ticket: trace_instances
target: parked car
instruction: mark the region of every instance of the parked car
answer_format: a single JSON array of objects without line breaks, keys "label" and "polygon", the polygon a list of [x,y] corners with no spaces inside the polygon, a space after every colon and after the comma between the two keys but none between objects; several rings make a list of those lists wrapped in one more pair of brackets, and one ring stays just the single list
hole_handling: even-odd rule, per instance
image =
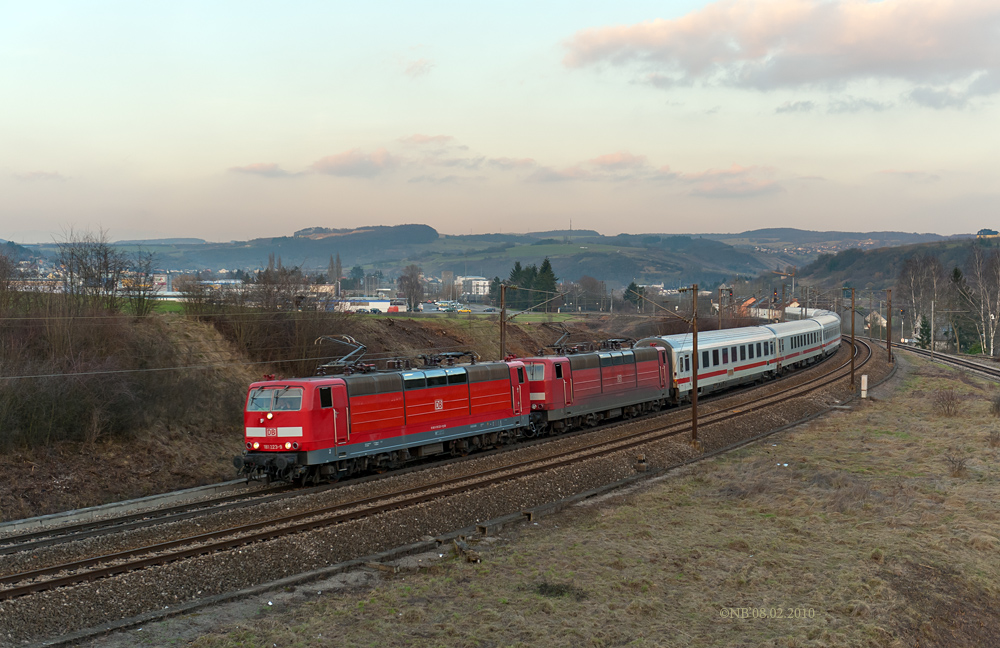
[{"label": "parked car", "polygon": [[484,312],[491,313],[496,312],[496,309],[492,307],[489,307],[485,309]]},{"label": "parked car", "polygon": [[463,308],[458,310],[459,313],[470,313],[472,312],[471,309],[467,308]]}]

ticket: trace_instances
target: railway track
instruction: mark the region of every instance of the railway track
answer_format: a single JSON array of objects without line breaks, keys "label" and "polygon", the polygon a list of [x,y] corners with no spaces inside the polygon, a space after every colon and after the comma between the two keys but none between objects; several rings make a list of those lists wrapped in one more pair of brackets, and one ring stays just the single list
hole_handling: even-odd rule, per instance
[{"label": "railway track", "polygon": [[[315,508],[230,527],[96,556],[90,556],[0,576],[0,602],[47,590],[68,586],[177,561],[366,518],[390,511],[419,506],[429,502],[605,457],[691,432],[688,421],[679,421],[651,430],[641,430],[612,439],[590,439],[572,449],[555,451],[552,455],[505,465],[424,485]],[[849,360],[822,375],[802,381],[733,409],[720,406],[701,413],[699,425],[707,426],[764,410],[772,405],[814,392],[843,379]],[[24,551],[26,547],[41,548],[37,543],[55,540],[38,538],[19,544],[16,538],[2,549],[9,553]],[[872,347],[859,338],[853,351],[862,366],[872,357]],[[144,514],[136,514],[136,520],[118,521],[117,531],[145,526]],[[199,513],[200,509],[171,512],[160,519],[190,519]],[[296,495],[285,492],[266,496],[274,501]],[[230,502],[222,506],[245,507],[258,501]],[[82,529],[77,533],[95,535],[103,529]]]},{"label": "railway track", "polygon": [[994,379],[1000,380],[1000,368],[988,366],[978,362],[949,354],[944,354],[937,352],[933,353],[929,350],[911,346],[892,343],[893,350],[899,350],[923,357],[930,358],[948,365],[965,369],[977,372]]}]

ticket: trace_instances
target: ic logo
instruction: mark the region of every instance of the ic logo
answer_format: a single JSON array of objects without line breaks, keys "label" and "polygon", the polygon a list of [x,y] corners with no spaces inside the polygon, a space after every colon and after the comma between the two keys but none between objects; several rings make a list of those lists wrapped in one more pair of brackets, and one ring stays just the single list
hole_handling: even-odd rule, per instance
[{"label": "ic logo", "polygon": [[265,433],[267,437],[276,437],[277,435],[277,428],[275,427],[268,427],[265,429]]},{"label": "ic logo", "polygon": [[434,404],[435,410],[443,410],[443,399],[436,399]]}]

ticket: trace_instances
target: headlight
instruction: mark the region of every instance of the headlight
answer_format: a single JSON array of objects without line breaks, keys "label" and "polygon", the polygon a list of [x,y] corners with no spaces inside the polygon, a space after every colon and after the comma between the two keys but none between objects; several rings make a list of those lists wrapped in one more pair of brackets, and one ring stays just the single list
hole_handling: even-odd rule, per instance
[{"label": "headlight", "polygon": [[253,442],[253,448],[254,450],[259,449],[260,445],[259,442]]},{"label": "headlight", "polygon": [[287,450],[291,449],[291,442],[286,442],[284,445],[285,449]]}]

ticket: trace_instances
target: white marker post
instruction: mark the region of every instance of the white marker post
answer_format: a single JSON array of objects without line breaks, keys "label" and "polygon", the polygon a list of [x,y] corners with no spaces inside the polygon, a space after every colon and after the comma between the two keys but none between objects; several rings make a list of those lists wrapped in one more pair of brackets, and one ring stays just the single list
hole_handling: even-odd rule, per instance
[{"label": "white marker post", "polygon": [[866,374],[861,376],[861,395],[862,399],[867,398],[868,384],[868,377]]}]

